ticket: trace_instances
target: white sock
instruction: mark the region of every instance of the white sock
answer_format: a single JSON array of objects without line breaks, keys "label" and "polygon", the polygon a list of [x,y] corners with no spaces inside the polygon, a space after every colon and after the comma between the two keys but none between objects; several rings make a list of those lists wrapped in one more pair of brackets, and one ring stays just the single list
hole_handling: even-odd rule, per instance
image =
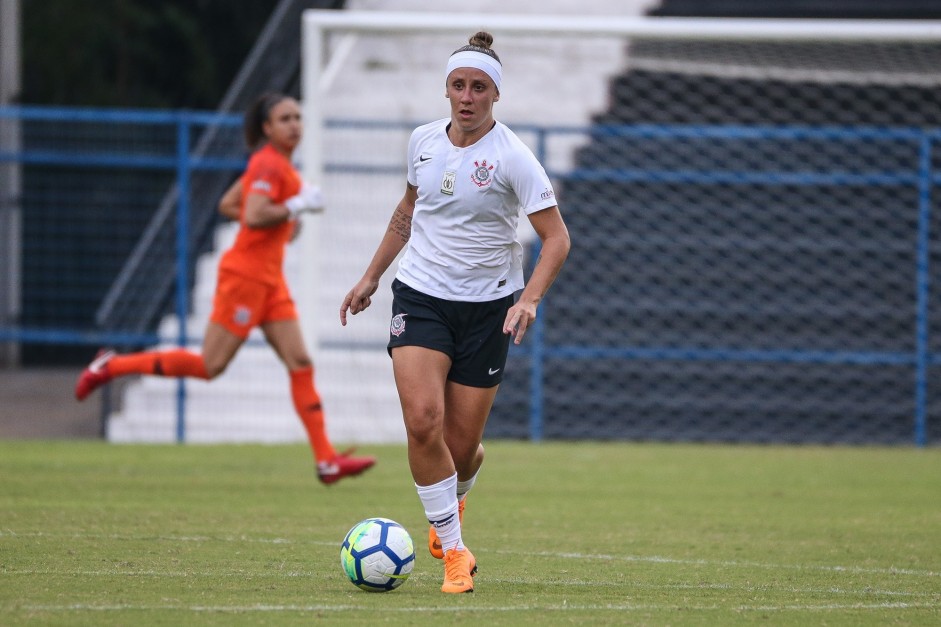
[{"label": "white sock", "polygon": [[456,490],[457,482],[457,473],[440,482],[429,486],[420,486],[416,484],[416,489],[424,507],[427,519],[435,528],[444,551],[464,548],[461,536],[461,528],[458,513],[458,503]]},{"label": "white sock", "polygon": [[459,501],[463,500],[475,484],[480,469],[469,479],[465,481],[457,481],[456,488],[457,497]]}]

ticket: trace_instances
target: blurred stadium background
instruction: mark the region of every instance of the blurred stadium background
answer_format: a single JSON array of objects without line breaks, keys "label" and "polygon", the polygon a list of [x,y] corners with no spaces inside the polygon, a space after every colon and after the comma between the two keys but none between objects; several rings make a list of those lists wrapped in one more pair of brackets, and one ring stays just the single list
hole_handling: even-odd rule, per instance
[{"label": "blurred stadium background", "polygon": [[[512,357],[486,436],[519,438],[936,445],[941,439],[941,301],[937,291],[941,232],[933,202],[941,112],[941,36],[913,28],[918,37],[809,37],[750,38],[503,35],[493,28],[508,80],[496,116],[511,125],[542,159],[553,179],[573,240],[573,254],[541,310],[541,326]],[[417,14],[426,4],[415,1],[280,2],[266,15],[217,106],[157,108],[17,105],[16,80],[0,92],[0,304],[1,424],[87,415],[114,441],[287,441],[304,438],[288,397],[286,379],[272,352],[255,338],[220,379],[209,383],[132,379],[81,405],[70,400],[73,378],[101,344],[127,350],[200,339],[210,306],[217,256],[234,232],[216,219],[215,201],[244,163],[239,113],[256,93],[271,88],[303,96],[302,15],[306,9]],[[341,298],[367,264],[403,186],[405,142],[414,125],[448,115],[441,91],[443,61],[468,35],[504,14],[589,18],[864,19],[875,33],[941,18],[939,2],[607,1],[584,3],[481,0],[470,15],[456,2],[436,2],[434,11],[453,12],[456,31],[442,34],[331,33],[315,106],[324,127],[307,129],[331,209],[309,223],[287,263],[312,347],[334,439],[347,442],[399,441],[403,436],[384,340],[388,303],[384,298],[342,330],[336,318]],[[9,54],[11,0],[1,0],[5,59]]]}]

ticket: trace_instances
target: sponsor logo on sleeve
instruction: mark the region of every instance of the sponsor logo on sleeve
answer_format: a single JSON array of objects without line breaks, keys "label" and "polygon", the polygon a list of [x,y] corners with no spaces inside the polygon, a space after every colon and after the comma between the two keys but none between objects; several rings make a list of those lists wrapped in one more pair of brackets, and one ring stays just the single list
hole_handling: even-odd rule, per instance
[{"label": "sponsor logo on sleeve", "polygon": [[265,192],[267,193],[271,191],[271,184],[267,181],[259,179],[252,182],[250,189]]}]

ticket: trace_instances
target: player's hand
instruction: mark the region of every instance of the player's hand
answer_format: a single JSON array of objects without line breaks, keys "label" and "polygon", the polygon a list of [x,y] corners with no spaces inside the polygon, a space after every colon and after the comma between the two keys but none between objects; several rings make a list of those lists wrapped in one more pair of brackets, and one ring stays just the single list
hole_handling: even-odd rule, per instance
[{"label": "player's hand", "polygon": [[299,213],[303,212],[318,213],[324,211],[324,203],[323,196],[319,188],[304,181],[298,194],[287,199],[283,204],[288,208],[291,218],[296,218]]},{"label": "player's hand", "polygon": [[354,288],[346,295],[340,309],[340,317],[341,325],[346,326],[347,322],[347,312],[348,310],[353,316],[371,306],[371,297],[376,291],[378,287],[378,281],[373,281],[365,278],[360,280]]},{"label": "player's hand", "polygon": [[525,302],[521,299],[508,310],[503,327],[503,332],[514,337],[514,344],[519,345],[529,327],[536,318],[536,303]]}]

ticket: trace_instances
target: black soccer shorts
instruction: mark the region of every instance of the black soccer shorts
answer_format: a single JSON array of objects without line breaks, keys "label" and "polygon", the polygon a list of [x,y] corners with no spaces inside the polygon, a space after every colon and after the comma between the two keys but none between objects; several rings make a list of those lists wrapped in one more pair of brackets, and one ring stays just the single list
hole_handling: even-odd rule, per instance
[{"label": "black soccer shorts", "polygon": [[424,294],[395,279],[392,284],[393,307],[388,348],[390,355],[394,348],[402,346],[420,346],[445,353],[453,360],[447,379],[463,385],[486,388],[497,385],[502,382],[511,336],[502,332],[505,316],[515,300],[513,295],[486,302],[449,301]]}]

